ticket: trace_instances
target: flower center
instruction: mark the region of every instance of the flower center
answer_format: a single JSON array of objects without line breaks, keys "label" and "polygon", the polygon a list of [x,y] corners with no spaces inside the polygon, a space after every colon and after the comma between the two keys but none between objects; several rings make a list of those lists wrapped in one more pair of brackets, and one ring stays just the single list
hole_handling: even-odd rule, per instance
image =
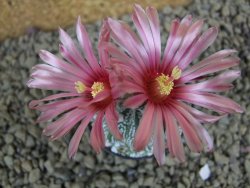
[{"label": "flower center", "polygon": [[75,84],[75,88],[78,94],[79,93],[83,93],[85,91],[86,87],[81,81],[76,81]]},{"label": "flower center", "polygon": [[177,65],[172,71],[171,76],[163,74],[162,72],[161,75],[158,76],[154,79],[156,80],[158,84],[158,88],[161,95],[169,95],[172,89],[173,89],[174,83],[173,81],[179,79],[181,75],[181,70]]},{"label": "flower center", "polygon": [[92,89],[91,93],[93,98],[95,98],[97,94],[103,91],[104,89],[104,83],[102,82],[94,82],[94,83],[91,88]]}]

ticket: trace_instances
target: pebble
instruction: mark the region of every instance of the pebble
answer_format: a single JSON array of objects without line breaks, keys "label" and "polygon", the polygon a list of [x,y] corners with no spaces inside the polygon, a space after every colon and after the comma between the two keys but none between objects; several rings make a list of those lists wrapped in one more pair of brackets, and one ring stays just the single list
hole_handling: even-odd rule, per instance
[{"label": "pebble", "polygon": [[29,181],[30,183],[34,183],[40,179],[41,175],[41,173],[39,169],[37,168],[32,170],[31,170],[29,174]]},{"label": "pebble", "polygon": [[4,159],[5,164],[10,168],[12,168],[13,164],[13,158],[9,156],[5,156]]},{"label": "pebble", "polygon": [[25,161],[21,163],[21,167],[22,167],[24,171],[29,172],[32,170],[32,165],[30,161]]}]

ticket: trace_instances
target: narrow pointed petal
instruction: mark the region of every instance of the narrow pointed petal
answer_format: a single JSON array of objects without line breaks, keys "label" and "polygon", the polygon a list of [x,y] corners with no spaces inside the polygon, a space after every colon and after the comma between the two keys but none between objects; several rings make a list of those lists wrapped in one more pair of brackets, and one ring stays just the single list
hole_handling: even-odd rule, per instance
[{"label": "narrow pointed petal", "polygon": [[233,86],[231,83],[232,82],[237,78],[240,76],[240,71],[236,70],[234,70],[230,71],[224,72],[215,77],[211,79],[194,84],[192,84],[181,86],[177,88],[176,87],[176,92],[185,91],[198,91],[215,92],[219,92],[226,91],[234,87]]},{"label": "narrow pointed petal", "polygon": [[68,92],[72,92],[72,93],[76,92],[75,88],[74,87],[74,83],[66,83],[61,80],[54,80],[52,83],[51,80],[35,79],[31,79],[25,84],[29,87],[32,88],[36,88],[48,90],[56,90]]},{"label": "narrow pointed petal", "polygon": [[105,113],[105,117],[109,130],[116,139],[121,140],[123,137],[118,128],[118,120],[119,116],[115,108],[115,106],[116,105],[112,104],[106,109]]},{"label": "narrow pointed petal", "polygon": [[132,96],[125,100],[123,104],[125,107],[134,109],[137,108],[143,104],[147,99],[147,97],[143,94],[137,94],[139,95]]},{"label": "narrow pointed petal", "polygon": [[226,114],[218,115],[218,116],[207,114],[190,106],[186,105],[185,103],[179,102],[179,105],[187,111],[200,122],[203,123],[213,123],[217,121],[226,116]]},{"label": "narrow pointed petal", "polygon": [[81,23],[81,20],[79,16],[77,21],[76,28],[76,32],[79,43],[82,48],[89,65],[92,69],[92,70],[96,72],[100,71],[100,67],[96,57],[95,56],[93,50],[92,45],[87,32],[85,28]]},{"label": "narrow pointed petal", "polygon": [[126,50],[131,57],[133,57],[141,68],[141,69],[145,70],[145,66],[144,61],[147,62],[149,62],[148,61],[146,57],[147,56],[144,48],[140,43],[138,39],[132,31],[128,30],[129,27],[124,25],[119,22],[109,18],[108,21],[109,25],[112,30],[112,35],[113,37],[116,41],[118,43]]},{"label": "narrow pointed petal", "polygon": [[61,93],[57,94],[51,95],[42,99],[38,100],[32,100],[29,104],[29,108],[34,109],[36,109],[37,105],[39,105],[39,103],[52,100],[58,99],[62,98],[69,97],[79,96],[79,94],[75,93]]},{"label": "narrow pointed petal", "polygon": [[78,122],[83,118],[86,113],[84,114],[83,110],[75,109],[65,114],[57,120],[53,122],[48,126],[44,129],[43,133],[47,136],[51,136],[52,139],[57,139],[62,136],[65,134],[60,134],[64,132],[65,133],[72,129],[75,125]]},{"label": "narrow pointed petal", "polygon": [[183,71],[195,58],[196,58],[205,50],[213,43],[216,38],[218,33],[218,29],[214,27],[213,27],[209,29],[204,33],[203,33],[196,43],[192,46],[192,50],[189,51],[188,54],[187,53],[184,59],[183,58],[179,66]]},{"label": "narrow pointed petal", "polygon": [[100,153],[102,149],[103,149],[105,145],[104,134],[102,125],[103,115],[104,117],[104,112],[99,112],[97,115],[95,122],[93,124],[90,136],[90,142],[94,150],[98,153]]},{"label": "narrow pointed petal", "polygon": [[60,27],[59,31],[59,35],[61,43],[62,41],[62,46],[65,47],[65,52],[67,51],[71,56],[73,60],[72,63],[76,63],[74,64],[81,68],[84,69],[86,65],[86,61],[85,61],[80,53],[76,47],[73,41],[69,35],[62,29]]},{"label": "narrow pointed petal", "polygon": [[190,149],[195,152],[200,152],[202,149],[203,148],[202,143],[194,128],[192,126],[183,115],[179,111],[175,109],[175,104],[171,109],[173,112],[180,125],[182,130],[183,130],[184,136]]},{"label": "narrow pointed petal", "polygon": [[155,109],[153,104],[149,103],[147,103],[142,117],[140,121],[138,129],[136,131],[134,142],[134,148],[136,151],[140,151],[144,149],[147,144],[148,144],[151,137],[153,133],[154,127],[155,126],[152,121],[154,116],[154,113]]},{"label": "narrow pointed petal", "polygon": [[167,63],[171,62],[176,53],[180,46],[184,38],[186,33],[192,22],[192,17],[191,15],[187,15],[182,19],[175,36],[174,36],[172,45],[168,52],[168,54],[164,54],[164,58],[165,57],[167,58],[163,60],[166,61],[163,63]]},{"label": "narrow pointed petal", "polygon": [[73,158],[75,155],[78,149],[79,144],[83,134],[86,128],[91,120],[93,116],[93,113],[89,113],[81,123],[77,129],[73,137],[71,138],[68,149],[68,154],[69,158]]},{"label": "narrow pointed petal", "polygon": [[170,110],[169,112],[168,108],[164,107],[163,108],[163,114],[165,122],[166,136],[167,144],[169,151],[172,156],[177,158],[179,161],[183,162],[186,160],[183,146],[178,128],[176,121]]},{"label": "narrow pointed petal", "polygon": [[65,62],[57,57],[51,53],[45,50],[41,50],[39,54],[40,58],[46,63],[52,66],[62,70],[65,72],[67,72],[77,76],[80,78],[84,78],[85,79],[82,74],[82,71],[78,69],[78,68],[71,64]]},{"label": "narrow pointed petal", "polygon": [[99,37],[98,46],[98,52],[100,60],[100,64],[103,66],[107,66],[108,65],[109,57],[109,52],[105,47],[108,42],[109,45],[110,37],[110,30],[107,20],[104,20],[101,28]]},{"label": "narrow pointed petal", "polygon": [[179,105],[179,102],[175,102],[175,107],[183,116],[190,124],[190,126],[192,126],[196,132],[196,133],[199,137],[203,144],[205,151],[211,151],[213,148],[213,140],[210,136],[206,130],[191,114]]},{"label": "narrow pointed petal", "polygon": [[228,113],[241,113],[244,111],[242,107],[238,104],[232,100],[228,98],[218,95],[210,93],[203,93],[199,92],[201,93],[176,93],[175,96],[177,99],[182,100],[187,102],[210,109],[211,109],[217,112]]},{"label": "narrow pointed petal", "polygon": [[236,53],[236,50],[228,49],[224,49],[226,50],[221,50],[211,55],[204,59],[200,62],[192,66],[186,70],[184,71],[182,75],[185,76],[193,72],[194,71],[199,69],[212,62],[216,61],[220,61],[225,58],[230,56]]},{"label": "narrow pointed petal", "polygon": [[182,59],[188,52],[188,51],[192,49],[191,46],[197,38],[199,35],[201,31],[203,24],[203,20],[198,20],[190,26],[182,42],[180,47],[176,53],[171,63],[171,68],[174,67],[179,64]]},{"label": "narrow pointed petal", "polygon": [[221,71],[232,67],[240,65],[239,64],[239,58],[235,57],[229,57],[224,59],[219,60],[215,60],[210,62],[206,64],[205,63],[203,67],[199,67],[199,69],[193,69],[192,73],[188,74],[184,74],[180,80],[180,82],[185,83],[199,77],[207,75],[213,73]]},{"label": "narrow pointed petal", "polygon": [[161,55],[161,46],[160,29],[160,23],[158,14],[156,9],[152,7],[148,7],[146,10],[147,15],[149,20],[149,23],[151,28],[154,41],[155,51],[155,61],[156,67],[160,61]]},{"label": "narrow pointed petal", "polygon": [[180,24],[180,21],[176,19],[172,21],[170,31],[169,37],[168,37],[165,49],[163,54],[163,58],[162,62],[164,67],[163,69],[164,71],[167,66],[169,62],[169,58],[168,55],[172,46],[174,41],[177,34],[178,29]]},{"label": "narrow pointed petal", "polygon": [[154,127],[153,144],[153,152],[158,164],[161,165],[163,165],[165,162],[165,143],[164,138],[163,121],[162,112],[160,108],[161,107],[157,107],[155,111],[155,114],[153,118],[152,124],[154,124],[155,129]]}]

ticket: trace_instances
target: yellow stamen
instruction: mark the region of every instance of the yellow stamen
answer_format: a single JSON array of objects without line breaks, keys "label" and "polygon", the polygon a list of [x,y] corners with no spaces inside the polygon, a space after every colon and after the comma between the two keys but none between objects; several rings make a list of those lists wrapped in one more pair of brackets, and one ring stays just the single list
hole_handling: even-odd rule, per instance
[{"label": "yellow stamen", "polygon": [[178,80],[180,77],[182,72],[180,68],[177,66],[175,66],[172,71],[171,76],[174,80]]},{"label": "yellow stamen", "polygon": [[91,93],[93,97],[94,98],[95,98],[97,94],[104,90],[104,86],[103,82],[94,82],[94,83],[91,88],[92,89]]},{"label": "yellow stamen", "polygon": [[170,78],[169,76],[162,73],[161,74],[160,76],[156,77],[156,81],[158,82],[158,88],[160,92],[161,95],[169,95],[174,86],[174,82],[172,81],[179,79],[181,75],[182,71],[181,70],[177,65],[172,71]]},{"label": "yellow stamen", "polygon": [[81,81],[76,81],[75,84],[75,88],[78,94],[79,93],[83,93],[85,91],[86,87]]},{"label": "yellow stamen", "polygon": [[169,95],[174,85],[173,81],[170,80],[169,76],[166,75],[162,73],[161,75],[156,78],[157,83],[158,82],[160,94],[165,95]]}]

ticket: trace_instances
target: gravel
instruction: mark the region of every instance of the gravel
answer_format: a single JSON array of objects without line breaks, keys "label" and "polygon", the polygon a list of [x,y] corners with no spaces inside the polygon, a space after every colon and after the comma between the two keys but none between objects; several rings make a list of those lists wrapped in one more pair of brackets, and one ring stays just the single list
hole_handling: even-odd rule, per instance
[{"label": "gravel", "polygon": [[[206,125],[215,142],[215,152],[209,153],[193,154],[186,147],[187,161],[181,165],[167,155],[165,166],[159,167],[153,158],[136,161],[123,159],[105,152],[96,155],[88,143],[89,138],[88,133],[85,134],[79,147],[79,152],[74,160],[68,160],[67,155],[67,145],[69,137],[53,142],[41,135],[42,129],[46,124],[37,125],[35,121],[38,113],[28,109],[27,104],[31,99],[37,99],[52,93],[51,91],[31,90],[25,86],[31,67],[40,62],[37,54],[40,49],[46,49],[54,53],[58,53],[58,45],[59,41],[57,32],[43,32],[39,31],[16,39],[8,39],[0,44],[0,135],[0,160],[0,187],[63,187],[67,188],[88,187],[130,187],[134,188],[143,187],[175,187],[179,188],[190,187],[248,187],[250,183],[249,179],[250,173],[250,130],[249,126],[250,114],[250,104],[249,100],[250,86],[250,10],[249,0],[222,0],[218,1],[202,0],[194,0],[189,6],[176,8],[166,7],[159,13],[162,27],[162,39],[165,44],[170,26],[170,22],[173,18],[182,17],[189,13],[198,18],[206,18],[205,28],[211,25],[219,27],[220,31],[217,40],[202,56],[204,57],[223,48],[233,48],[238,50],[238,54],[241,59],[240,67],[242,71],[242,77],[234,83],[236,87],[226,94],[242,105],[247,111],[242,114],[231,115],[212,125]],[[87,27],[93,41],[97,42],[97,34],[101,22],[99,21]],[[208,163],[212,175],[204,182],[199,175],[199,170]],[[66,29],[75,38],[74,27]],[[128,15],[120,17],[124,20],[128,20]]]}]

